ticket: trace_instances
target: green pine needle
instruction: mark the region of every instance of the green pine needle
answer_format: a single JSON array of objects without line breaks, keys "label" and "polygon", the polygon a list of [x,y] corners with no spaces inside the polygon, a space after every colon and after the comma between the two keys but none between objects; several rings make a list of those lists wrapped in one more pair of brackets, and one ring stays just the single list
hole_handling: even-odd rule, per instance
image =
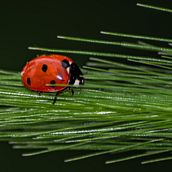
[{"label": "green pine needle", "polygon": [[102,31],[99,33],[106,35],[116,36],[121,37],[131,38],[138,39],[148,40],[155,41],[165,42],[169,43],[172,42],[172,39],[162,38],[155,37],[143,35],[138,35],[128,34],[113,32]]},{"label": "green pine needle", "polygon": [[[113,45],[120,46],[128,48],[140,49],[144,50],[155,51],[172,52],[171,48],[168,48],[153,46],[143,44],[145,45],[141,45],[132,43],[124,42],[116,42],[100,40],[81,38],[76,37],[62,36],[58,36],[58,38],[63,39],[75,41],[84,42],[95,43],[100,44]],[[160,41],[158,40],[164,41],[168,41],[165,39],[159,38],[147,37],[147,39],[157,41],[157,40]],[[121,34],[114,33],[110,33],[112,34],[110,35],[123,36],[127,37],[126,34],[121,35]],[[141,38],[141,36],[132,35],[128,35],[129,38],[129,36],[132,37]],[[111,34],[108,32],[100,32],[102,33]],[[30,49],[33,49],[31,46]],[[142,38],[144,37],[146,39],[143,35]],[[37,50],[39,50],[38,48]]]},{"label": "green pine needle", "polygon": [[161,11],[172,13],[172,10],[170,9],[160,7],[156,6],[150,5],[139,3],[137,3],[137,6],[144,7],[144,8],[148,8],[156,10]]}]

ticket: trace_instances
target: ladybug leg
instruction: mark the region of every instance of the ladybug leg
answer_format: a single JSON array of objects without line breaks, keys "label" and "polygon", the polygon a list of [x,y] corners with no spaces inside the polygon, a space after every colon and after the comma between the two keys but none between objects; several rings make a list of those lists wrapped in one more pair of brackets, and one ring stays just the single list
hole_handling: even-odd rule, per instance
[{"label": "ladybug leg", "polygon": [[53,100],[53,104],[55,104],[57,100],[57,96],[58,97],[60,93],[58,92],[57,91]]},{"label": "ladybug leg", "polygon": [[38,92],[38,95],[41,96],[41,93],[43,92]]},{"label": "ladybug leg", "polygon": [[70,91],[72,96],[74,95],[74,89],[70,87],[68,87],[69,91]]},{"label": "ladybug leg", "polygon": [[71,88],[71,93],[73,97],[74,94],[74,90],[75,89]]}]

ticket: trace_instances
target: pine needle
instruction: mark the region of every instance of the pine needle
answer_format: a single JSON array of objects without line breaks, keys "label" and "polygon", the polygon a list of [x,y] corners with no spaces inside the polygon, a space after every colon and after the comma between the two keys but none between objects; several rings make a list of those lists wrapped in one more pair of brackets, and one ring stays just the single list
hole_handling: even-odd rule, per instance
[{"label": "pine needle", "polygon": [[144,7],[144,8],[148,8],[156,10],[161,11],[172,13],[172,10],[170,9],[160,7],[156,6],[150,5],[139,3],[137,3],[137,6]]},{"label": "pine needle", "polygon": [[120,37],[132,38],[137,39],[149,40],[153,41],[168,42],[166,43],[172,42],[172,39],[162,38],[155,37],[143,35],[138,35],[130,34],[126,34],[122,33],[114,32],[101,31],[100,33],[106,35],[108,35]]}]

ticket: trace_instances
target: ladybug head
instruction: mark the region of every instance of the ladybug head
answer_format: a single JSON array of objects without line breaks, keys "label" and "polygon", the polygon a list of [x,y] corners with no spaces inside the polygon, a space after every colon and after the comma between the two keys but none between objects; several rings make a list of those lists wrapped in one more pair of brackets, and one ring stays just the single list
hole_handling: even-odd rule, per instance
[{"label": "ladybug head", "polygon": [[69,84],[74,85],[83,85],[84,83],[84,79],[82,75],[83,75],[80,69],[75,62],[71,61],[69,61],[66,59],[65,58],[62,62],[62,66],[66,69],[70,77],[69,82]]},{"label": "ladybug head", "polygon": [[69,71],[70,75],[70,79],[69,84],[72,84],[77,86],[78,85],[83,85],[84,84],[84,80],[83,75],[79,67],[73,62],[70,66]]}]

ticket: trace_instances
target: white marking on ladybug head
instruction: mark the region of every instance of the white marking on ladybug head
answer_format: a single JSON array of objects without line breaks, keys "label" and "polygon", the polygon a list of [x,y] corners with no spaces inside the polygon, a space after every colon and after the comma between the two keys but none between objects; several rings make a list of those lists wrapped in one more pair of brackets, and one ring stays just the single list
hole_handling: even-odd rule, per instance
[{"label": "white marking on ladybug head", "polygon": [[80,82],[77,78],[74,83],[74,86],[79,86],[80,84]]},{"label": "white marking on ladybug head", "polygon": [[57,79],[59,80],[63,80],[63,77],[61,75],[57,75]]},{"label": "white marking on ladybug head", "polygon": [[69,75],[70,72],[70,67],[67,67],[66,70]]},{"label": "white marking on ladybug head", "polygon": [[84,79],[82,79],[84,78],[80,79],[80,83],[78,84],[83,85],[84,83]]}]

